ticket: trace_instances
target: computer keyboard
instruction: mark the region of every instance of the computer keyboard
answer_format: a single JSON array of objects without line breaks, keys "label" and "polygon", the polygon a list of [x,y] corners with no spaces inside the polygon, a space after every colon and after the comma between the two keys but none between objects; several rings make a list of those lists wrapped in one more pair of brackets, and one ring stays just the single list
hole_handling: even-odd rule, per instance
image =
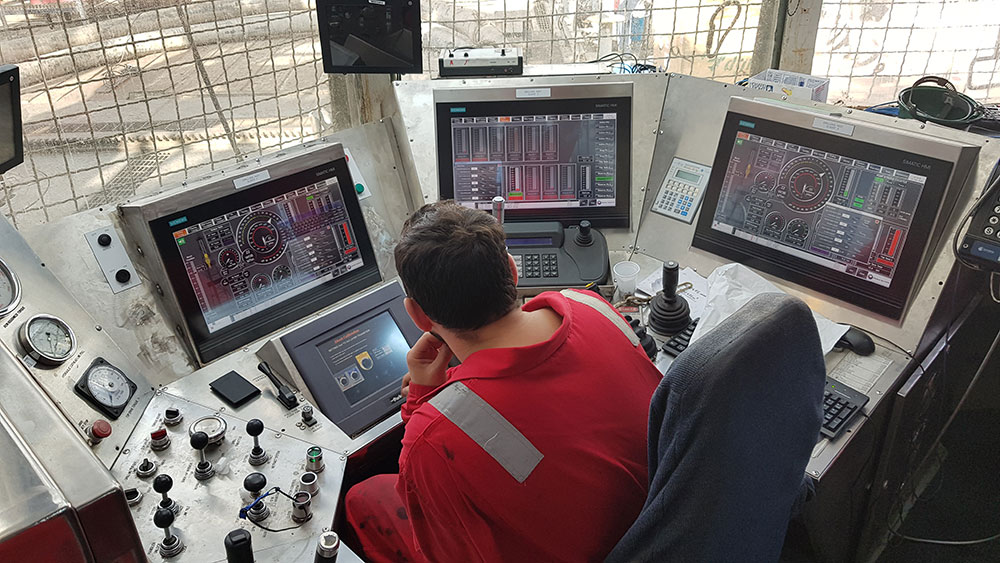
[{"label": "computer keyboard", "polygon": [[824,418],[821,428],[821,434],[831,440],[837,437],[847,426],[854,416],[858,414],[869,400],[869,397],[835,380],[827,377],[823,404]]},{"label": "computer keyboard", "polygon": [[679,333],[676,334],[662,346],[662,351],[667,354],[675,357],[687,348],[690,343],[690,339],[695,329],[699,319],[694,319],[688,326]]}]

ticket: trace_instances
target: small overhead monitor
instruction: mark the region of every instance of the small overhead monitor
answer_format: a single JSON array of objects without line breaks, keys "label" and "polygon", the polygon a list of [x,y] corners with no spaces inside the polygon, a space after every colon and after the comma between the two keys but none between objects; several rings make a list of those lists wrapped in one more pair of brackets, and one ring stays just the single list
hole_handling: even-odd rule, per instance
[{"label": "small overhead monitor", "polygon": [[423,72],[422,62],[419,0],[317,0],[317,14],[324,69],[328,73],[374,73],[419,74]]},{"label": "small overhead monitor", "polygon": [[951,142],[851,120],[734,98],[726,116],[693,245],[890,318],[901,319],[918,281],[927,250],[961,147]]},{"label": "small overhead monitor", "polygon": [[0,65],[0,175],[23,162],[23,145],[20,97],[19,68],[12,65]]},{"label": "small overhead monitor", "polygon": [[403,376],[407,373],[406,354],[422,334],[409,317],[403,305],[404,293],[399,283],[395,281],[281,337],[281,343],[322,413],[352,438],[399,410],[403,401],[400,391]]},{"label": "small overhead monitor", "polygon": [[534,221],[555,220],[568,224],[587,219],[596,227],[628,227],[630,219],[632,83],[604,83],[562,86],[474,89],[438,89],[434,91],[440,199],[452,199],[464,206],[489,210],[493,197],[502,196],[506,201],[505,213],[507,221]]},{"label": "small overhead monitor", "polygon": [[205,363],[374,284],[381,279],[361,209],[341,146],[334,144],[307,151],[278,163],[249,167],[234,175],[221,175],[218,180],[146,206],[158,215],[148,223],[172,290],[201,363]]}]

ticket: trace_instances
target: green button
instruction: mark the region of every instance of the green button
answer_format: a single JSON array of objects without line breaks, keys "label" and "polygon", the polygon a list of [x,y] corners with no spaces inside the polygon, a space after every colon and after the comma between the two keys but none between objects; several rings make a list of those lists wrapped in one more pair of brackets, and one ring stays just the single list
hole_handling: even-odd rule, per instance
[{"label": "green button", "polygon": [[356,192],[359,194],[363,193],[365,189],[363,185],[361,183],[357,183],[355,186]]}]

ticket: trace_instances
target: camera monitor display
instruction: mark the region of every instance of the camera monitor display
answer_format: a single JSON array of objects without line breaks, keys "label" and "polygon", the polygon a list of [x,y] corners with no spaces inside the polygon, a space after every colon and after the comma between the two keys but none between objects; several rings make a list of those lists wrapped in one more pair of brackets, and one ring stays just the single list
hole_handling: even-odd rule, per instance
[{"label": "camera monitor display", "polygon": [[400,409],[403,399],[400,392],[402,378],[407,373],[406,354],[422,333],[412,322],[403,307],[404,294],[399,283],[391,283],[282,337],[281,342],[321,411],[351,437],[355,437],[373,425]]},{"label": "camera monitor display", "polygon": [[237,192],[160,218],[150,223],[172,286],[204,363],[381,280],[369,238],[344,158],[330,162],[320,163],[283,177],[275,177]]},{"label": "camera monitor display", "polygon": [[23,145],[21,115],[20,98],[19,71],[18,67],[11,65],[0,65],[0,174],[23,162]]},{"label": "camera monitor display", "polygon": [[324,70],[328,73],[423,73],[422,63],[420,17],[420,9],[418,0],[318,0],[317,9]]},{"label": "camera monitor display", "polygon": [[831,119],[817,127],[802,127],[732,111],[727,114],[693,245],[864,307],[889,318],[900,319],[910,294],[953,166],[951,162],[863,140],[864,125],[841,125],[840,134],[825,131],[838,125]]},{"label": "camera monitor display", "polygon": [[580,86],[557,86],[542,88],[503,88],[479,90],[435,90],[440,197],[470,207],[489,210],[494,196],[505,197],[507,220],[559,220],[565,223],[588,219],[596,226],[627,227],[629,223],[632,100],[630,83]]}]

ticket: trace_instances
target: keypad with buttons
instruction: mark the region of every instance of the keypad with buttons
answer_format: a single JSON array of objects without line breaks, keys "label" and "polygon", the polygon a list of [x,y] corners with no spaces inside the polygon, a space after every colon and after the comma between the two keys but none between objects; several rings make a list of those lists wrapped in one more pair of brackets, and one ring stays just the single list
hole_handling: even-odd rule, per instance
[{"label": "keypad with buttons", "polygon": [[523,278],[555,278],[559,276],[558,261],[558,256],[554,253],[547,253],[543,254],[517,254],[513,255],[514,260],[518,271],[518,275]]},{"label": "keypad with buttons", "polygon": [[[672,163],[651,207],[652,211],[687,223],[692,223],[704,194],[710,172],[709,167],[683,160],[675,157]],[[698,178],[696,182],[683,181],[689,177]]]}]

